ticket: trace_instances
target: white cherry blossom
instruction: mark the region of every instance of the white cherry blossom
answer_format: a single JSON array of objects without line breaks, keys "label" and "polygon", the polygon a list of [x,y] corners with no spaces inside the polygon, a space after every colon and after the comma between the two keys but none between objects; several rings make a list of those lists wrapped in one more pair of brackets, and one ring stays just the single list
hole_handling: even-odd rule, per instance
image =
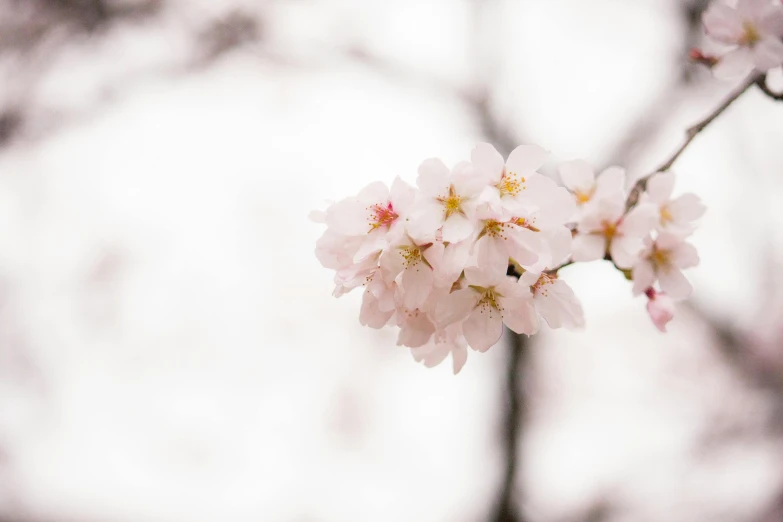
[{"label": "white cherry blossom", "polygon": [[695,221],[705,213],[706,208],[701,201],[695,194],[687,193],[672,199],[672,194],[675,178],[674,174],[667,172],[653,174],[647,182],[645,192],[642,199],[655,205],[658,210],[658,223],[656,227],[659,230],[684,235],[692,233],[695,228]]},{"label": "white cherry blossom", "polygon": [[713,68],[714,75],[720,78],[733,78],[746,74],[752,69],[764,72],[777,67],[783,64],[783,7],[778,1],[762,0],[739,0],[735,7],[716,1],[712,3],[703,16],[703,21],[707,34],[716,41],[725,45],[732,46],[731,50],[721,57]]},{"label": "white cherry blossom", "polygon": [[597,176],[593,167],[584,160],[573,160],[561,163],[558,167],[559,175],[564,186],[571,192],[576,203],[580,209],[591,202],[601,201],[607,199],[624,199],[625,170],[619,167],[609,167]]},{"label": "white cherry blossom", "polygon": [[442,300],[436,312],[436,317],[441,325],[463,321],[463,334],[472,348],[479,351],[486,351],[500,339],[503,323],[516,333],[534,334],[538,328],[537,316],[533,307],[530,290],[520,285],[512,278],[494,271],[476,267],[467,267],[465,271],[465,287],[455,291]]},{"label": "white cherry blossom", "polygon": [[442,330],[435,333],[430,341],[426,344],[420,347],[411,348],[411,354],[417,362],[422,362],[426,367],[430,368],[439,365],[450,353],[452,357],[453,371],[455,375],[459,373],[467,360],[467,342],[462,333],[462,323],[454,323]]},{"label": "white cherry blossom", "polygon": [[538,313],[552,329],[563,327],[567,329],[575,329],[584,327],[584,313],[580,302],[569,285],[564,281],[551,274],[543,273],[539,275],[531,272],[526,272],[520,277],[519,284],[530,288],[533,296],[533,303]]},{"label": "white cherry blossom", "polygon": [[672,299],[676,301],[686,299],[692,293],[692,287],[683,274],[682,269],[693,267],[699,263],[699,257],[694,246],[686,242],[680,236],[669,233],[663,232],[653,241],[650,237],[645,240],[645,248],[633,268],[633,295],[639,295],[652,287],[657,280],[662,290]]}]

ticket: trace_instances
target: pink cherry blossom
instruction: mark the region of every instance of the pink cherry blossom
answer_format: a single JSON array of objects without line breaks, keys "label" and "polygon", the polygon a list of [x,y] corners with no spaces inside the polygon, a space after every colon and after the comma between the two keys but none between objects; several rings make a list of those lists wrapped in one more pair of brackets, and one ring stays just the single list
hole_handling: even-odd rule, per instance
[{"label": "pink cherry blossom", "polygon": [[435,315],[442,326],[465,320],[462,326],[464,335],[471,347],[479,351],[486,351],[500,339],[503,323],[516,333],[524,333],[530,335],[538,330],[538,320],[531,302],[530,290],[521,286],[512,278],[494,271],[476,267],[467,267],[465,271],[465,287],[449,294],[440,304]]},{"label": "pink cherry blossom", "polygon": [[533,295],[533,303],[539,315],[546,321],[550,328],[556,329],[562,327],[569,329],[583,328],[584,324],[584,313],[580,302],[568,284],[554,275],[543,273],[539,275],[531,272],[526,272],[520,278],[519,284],[530,288]]},{"label": "pink cherry blossom", "polygon": [[382,250],[388,243],[389,235],[394,236],[401,234],[407,214],[413,204],[415,193],[413,188],[398,177],[394,181],[390,191],[383,182],[376,182],[369,185],[356,196],[339,201],[326,210],[325,222],[331,231],[346,236],[363,237],[354,255],[354,259],[359,260],[372,253]]},{"label": "pink cherry blossom", "polygon": [[661,172],[653,175],[647,182],[642,201],[647,201],[655,205],[658,210],[658,219],[657,230],[684,235],[692,233],[695,227],[694,222],[704,214],[706,208],[698,197],[690,192],[673,199],[671,197],[674,184],[674,174],[667,172]]},{"label": "pink cherry blossom", "polygon": [[699,263],[699,258],[695,248],[679,236],[670,233],[662,232],[654,241],[650,238],[645,239],[645,248],[633,268],[633,295],[640,295],[658,281],[662,290],[673,300],[682,300],[688,298],[692,291],[692,287],[683,274],[682,269],[693,267]]},{"label": "pink cherry blossom", "polygon": [[631,268],[643,246],[643,238],[647,236],[655,225],[656,210],[653,206],[644,204],[635,207],[626,214],[624,201],[620,199],[598,201],[578,223],[577,234],[574,238],[572,260],[577,261],[590,261],[603,258],[608,251],[617,267],[624,269]]},{"label": "pink cherry blossom", "polygon": [[502,211],[517,212],[525,203],[542,199],[546,196],[540,192],[546,188],[542,184],[543,176],[536,172],[544,163],[548,155],[547,151],[535,145],[521,145],[514,149],[506,161],[493,146],[487,143],[480,143],[473,150],[471,154],[471,163],[475,171],[487,180],[487,185],[482,195],[484,200],[493,211]]},{"label": "pink cherry blossom", "polygon": [[459,163],[451,172],[440,159],[429,159],[421,164],[417,181],[420,192],[410,219],[409,232],[413,237],[423,237],[432,236],[437,230],[441,230],[443,242],[458,242],[468,238],[474,231],[476,208],[479,202],[479,196],[488,183],[486,179],[474,171],[467,162]]},{"label": "pink cherry blossom", "polygon": [[654,324],[660,331],[666,333],[666,324],[673,319],[675,312],[675,307],[674,300],[664,293],[655,291],[651,287],[646,293],[648,299],[647,310]]},{"label": "pink cherry blossom", "polygon": [[396,280],[402,290],[403,306],[409,309],[421,308],[432,292],[435,281],[434,270],[433,266],[437,266],[443,251],[444,247],[442,242],[426,241],[416,241],[404,234],[380,256],[380,264],[385,280],[389,283]]},{"label": "pink cherry blossom", "polygon": [[713,2],[703,16],[703,21],[707,34],[716,41],[733,47],[730,51],[720,58],[713,68],[714,75],[723,78],[732,78],[747,74],[752,68],[764,72],[783,64],[783,6],[776,1],[764,0],[739,0],[735,7],[719,2]]},{"label": "pink cherry blossom", "polygon": [[625,170],[619,167],[609,167],[597,176],[592,166],[583,160],[574,160],[561,163],[558,167],[561,180],[566,188],[571,192],[577,205],[581,208],[591,202],[601,201],[607,199],[624,199]]}]

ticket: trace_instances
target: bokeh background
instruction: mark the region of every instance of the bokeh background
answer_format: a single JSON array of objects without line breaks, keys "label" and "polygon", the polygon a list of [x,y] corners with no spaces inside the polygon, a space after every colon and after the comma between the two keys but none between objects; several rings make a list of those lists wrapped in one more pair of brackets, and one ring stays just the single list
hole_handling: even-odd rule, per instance
[{"label": "bokeh background", "polygon": [[582,157],[601,167],[623,163],[632,178],[647,174],[678,145],[687,126],[706,115],[732,87],[687,61],[687,49],[702,43],[702,0],[1,0],[0,13],[0,519],[4,522],[245,522],[454,522],[783,521],[783,219],[779,210],[783,187],[783,107],[752,89],[696,139],[676,165],[679,192],[696,191],[710,208],[694,238],[703,263],[689,273],[696,291],[664,335],[657,332],[622,276],[602,261],[563,270],[585,305],[587,326],[582,332],[544,331],[530,339],[505,338],[487,354],[471,353],[465,369],[455,378],[448,363],[426,370],[395,344],[395,331],[359,327],[359,292],[334,300],[330,275],[312,255],[321,227],[306,220],[309,212],[377,180],[414,179],[423,158],[466,159],[476,141],[490,141],[504,152],[530,141],[553,151],[553,162]]}]

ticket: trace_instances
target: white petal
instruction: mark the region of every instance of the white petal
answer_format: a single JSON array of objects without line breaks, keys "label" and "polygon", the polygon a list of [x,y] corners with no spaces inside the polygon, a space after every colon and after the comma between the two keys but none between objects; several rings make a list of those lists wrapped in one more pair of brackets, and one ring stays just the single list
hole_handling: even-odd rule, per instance
[{"label": "white petal", "polygon": [[672,299],[676,301],[686,299],[692,292],[692,287],[681,271],[677,268],[670,266],[658,271],[658,279],[662,290]]},{"label": "white petal", "polygon": [[406,321],[402,326],[398,336],[397,345],[413,348],[421,347],[429,342],[432,336],[435,331],[435,327],[423,313],[419,313],[418,315]]},{"label": "white petal", "polygon": [[394,211],[401,216],[406,215],[411,209],[415,199],[416,190],[398,176],[393,181],[390,191],[390,199],[393,205]]},{"label": "white petal", "polygon": [[674,174],[667,172],[660,172],[653,175],[648,181],[646,187],[646,192],[652,201],[659,205],[663,204],[669,201],[673,188],[675,179]]},{"label": "white petal", "polygon": [[498,285],[504,282],[507,276],[505,270],[501,273],[488,267],[483,266],[477,267],[466,267],[464,273],[468,284],[487,288]]},{"label": "white petal", "polygon": [[636,262],[643,245],[641,237],[629,236],[616,236],[612,241],[610,247],[610,254],[615,264],[622,269],[630,269]]},{"label": "white petal", "polygon": [[535,232],[525,228],[515,227],[506,233],[508,239],[504,241],[506,248],[507,255],[519,264],[528,267],[533,265],[539,260],[545,249],[542,240],[543,233]]},{"label": "white petal", "polygon": [[450,172],[448,168],[440,159],[435,158],[431,158],[424,161],[419,167],[418,172],[417,185],[426,196],[433,197],[437,197],[442,196],[448,193]]},{"label": "white petal", "polygon": [[523,334],[532,335],[537,332],[539,325],[537,314],[531,300],[527,299],[503,299],[502,304],[504,308],[503,313],[503,321],[510,329],[518,334]]},{"label": "white petal", "polygon": [[463,324],[463,333],[469,344],[473,349],[482,352],[486,351],[499,341],[502,333],[502,320],[500,312],[494,309],[485,311],[480,308],[476,308],[470,314]]},{"label": "white petal", "polygon": [[377,329],[381,328],[386,324],[393,314],[394,310],[386,312],[380,311],[378,307],[378,300],[367,290],[364,291],[360,315],[360,322],[362,325]]},{"label": "white petal", "polygon": [[694,194],[690,193],[686,193],[671,201],[667,207],[672,216],[673,220],[677,223],[688,223],[700,218],[705,213],[706,209],[705,205],[701,202],[700,198]]},{"label": "white petal", "polygon": [[726,43],[736,43],[741,38],[744,31],[742,18],[736,10],[724,4],[717,2],[712,2],[710,6],[703,15],[702,20],[707,34],[719,41]]},{"label": "white petal", "polygon": [[654,228],[659,216],[659,210],[655,205],[642,203],[633,208],[625,215],[617,229],[622,235],[641,238],[645,236]]},{"label": "white petal", "polygon": [[467,351],[467,347],[464,343],[460,343],[454,345],[451,350],[452,359],[453,363],[453,371],[454,375],[457,375],[465,365],[468,355]]},{"label": "white petal", "polygon": [[768,9],[771,5],[770,0],[738,0],[737,5],[737,12],[743,19],[756,20],[760,18]]},{"label": "white petal", "polygon": [[765,12],[763,17],[757,23],[758,27],[762,32],[781,37],[783,36],[783,10],[778,6],[770,6],[769,10]]},{"label": "white petal", "polygon": [[634,264],[632,273],[633,281],[633,295],[635,296],[639,295],[652,286],[656,279],[654,267],[650,261],[646,259],[640,259]]},{"label": "white petal", "polygon": [[[502,239],[492,237],[487,234],[478,240],[475,246],[478,264],[482,268],[482,272],[498,273],[506,274],[509,263],[509,255]],[[488,285],[479,285],[483,287]]]},{"label": "white petal", "polygon": [[439,302],[436,311],[436,320],[440,326],[446,326],[460,321],[469,315],[471,311],[475,308],[479,298],[479,294],[471,288],[465,288],[451,293]]},{"label": "white petal", "polygon": [[546,268],[551,268],[562,263],[571,255],[572,247],[572,231],[564,226],[560,226],[546,232],[545,238],[549,251],[550,263],[553,265]]},{"label": "white petal", "polygon": [[433,234],[443,225],[444,213],[443,206],[434,200],[427,200],[425,201],[420,201],[411,216],[409,221],[408,230],[411,235],[418,239],[422,239]]},{"label": "white petal", "polygon": [[596,186],[594,198],[599,199],[605,199],[619,196],[620,198],[625,199],[625,169],[617,166],[613,166],[606,169],[599,174],[596,179]]},{"label": "white petal", "polygon": [[757,70],[764,72],[777,67],[783,64],[783,44],[777,36],[767,36],[753,48],[753,64]]},{"label": "white petal", "polygon": [[549,153],[544,149],[535,145],[520,145],[511,152],[506,162],[506,168],[508,172],[514,172],[523,176],[539,169],[547,160]]},{"label": "white petal", "polygon": [[739,47],[722,56],[716,65],[712,69],[713,73],[716,78],[727,80],[735,79],[744,76],[754,67],[753,62],[753,56],[750,50],[744,47]]},{"label": "white petal", "polygon": [[573,238],[572,247],[573,251],[572,256],[572,260],[577,261],[584,262],[602,259],[605,254],[606,241],[603,235],[595,234],[578,234]]},{"label": "white petal", "polygon": [[479,171],[486,176],[492,181],[496,183],[501,179],[505,163],[504,159],[496,149],[490,143],[480,143],[471,151],[471,161],[475,169]]},{"label": "white petal", "polygon": [[671,251],[671,258],[672,264],[681,269],[687,269],[698,265],[700,260],[697,250],[693,245],[683,242]]},{"label": "white petal", "polygon": [[367,204],[362,202],[356,198],[347,198],[336,203],[328,208],[326,212],[326,223],[328,227],[338,233],[346,235],[363,235],[370,231],[371,227],[369,220],[369,214],[367,210]]},{"label": "white petal", "polygon": [[405,269],[403,273],[401,282],[404,306],[409,309],[423,308],[422,307],[432,291],[434,279],[432,269],[423,262],[420,261]]},{"label": "white petal", "polygon": [[456,243],[468,238],[474,231],[475,223],[463,215],[458,213],[455,213],[448,217],[443,224],[442,237],[444,242]]},{"label": "white petal", "polygon": [[594,170],[590,164],[582,160],[574,160],[561,163],[558,168],[561,180],[564,186],[573,192],[579,192],[588,193],[593,189],[595,181],[595,175]]},{"label": "white petal", "polygon": [[386,203],[389,199],[389,190],[385,183],[380,181],[376,181],[367,186],[358,194],[357,199],[366,205],[371,204]]}]

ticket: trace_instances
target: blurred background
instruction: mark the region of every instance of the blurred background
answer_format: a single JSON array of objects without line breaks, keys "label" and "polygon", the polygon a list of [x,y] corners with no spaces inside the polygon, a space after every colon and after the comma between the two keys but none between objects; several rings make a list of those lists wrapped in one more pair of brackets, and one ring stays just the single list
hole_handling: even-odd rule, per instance
[{"label": "blurred background", "polygon": [[782,521],[783,505],[783,218],[778,210],[783,189],[783,107],[752,89],[696,139],[676,165],[678,192],[696,191],[710,208],[695,236],[703,264],[688,273],[696,289],[664,336],[656,331],[628,282],[605,261],[570,267],[562,272],[584,303],[588,327],[581,332],[543,331],[529,340],[506,337],[486,355],[472,352],[462,373],[453,377],[449,363],[427,370],[395,343],[395,331],[359,327],[359,292],[334,300],[330,272],[320,267],[312,252],[323,227],[307,221],[307,213],[377,180],[414,179],[423,158],[466,159],[476,141],[491,141],[505,154],[518,143],[535,143],[553,151],[553,162],[581,157],[597,165],[624,164],[633,178],[649,173],[681,142],[685,128],[709,112],[733,86],[686,62],[688,48],[702,43],[702,0],[0,0],[0,520],[4,522],[243,521],[288,522],[425,522]]}]

